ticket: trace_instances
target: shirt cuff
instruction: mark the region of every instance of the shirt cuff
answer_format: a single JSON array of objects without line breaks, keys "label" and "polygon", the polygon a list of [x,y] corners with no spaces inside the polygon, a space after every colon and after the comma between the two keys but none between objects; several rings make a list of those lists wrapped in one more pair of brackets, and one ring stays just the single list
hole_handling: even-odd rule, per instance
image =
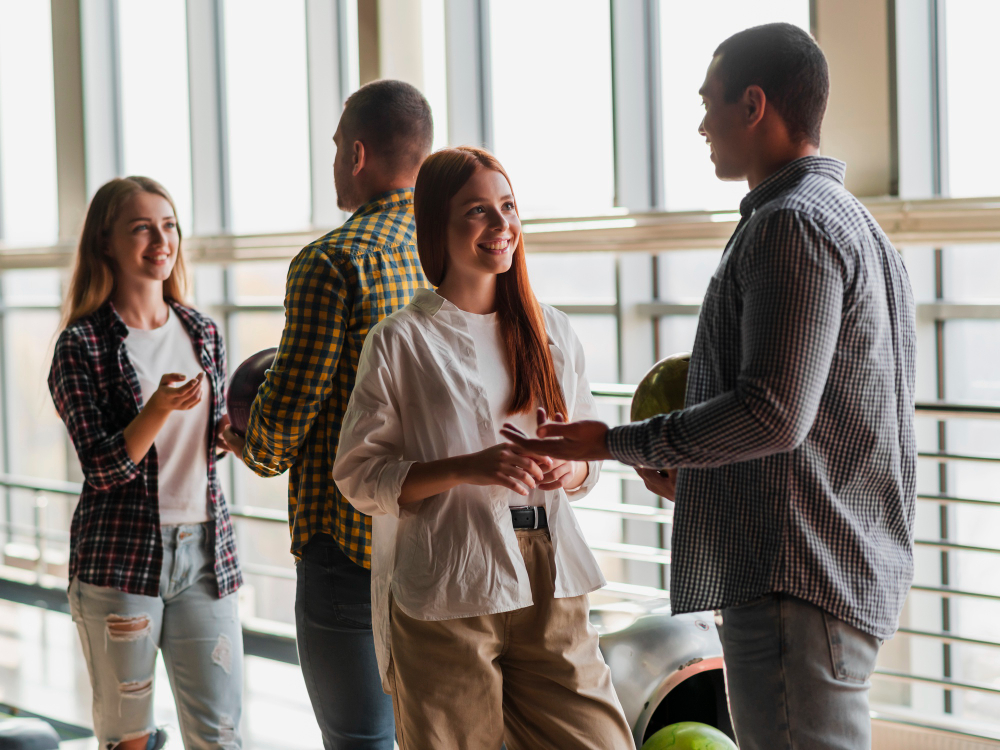
[{"label": "shirt cuff", "polygon": [[596,484],[599,478],[602,461],[587,461],[588,471],[587,477],[576,487],[564,489],[567,494],[578,494],[582,496],[588,493]]},{"label": "shirt cuff", "polygon": [[642,423],[634,423],[613,428],[608,431],[606,442],[607,449],[615,459],[622,463],[633,466],[642,466],[645,462],[645,455],[643,450],[645,439],[645,431]]},{"label": "shirt cuff", "polygon": [[411,468],[417,461],[398,461],[386,463],[378,477],[376,491],[376,502],[385,512],[398,518],[401,512],[399,501],[402,487]]}]

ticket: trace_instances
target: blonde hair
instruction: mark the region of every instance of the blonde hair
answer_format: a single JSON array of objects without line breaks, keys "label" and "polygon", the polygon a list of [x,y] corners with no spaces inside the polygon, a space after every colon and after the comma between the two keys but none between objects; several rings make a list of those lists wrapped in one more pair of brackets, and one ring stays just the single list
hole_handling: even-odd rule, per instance
[{"label": "blonde hair", "polygon": [[[108,253],[108,245],[114,225],[127,201],[137,193],[143,192],[159,195],[169,203],[176,219],[176,208],[171,196],[163,186],[151,178],[139,176],[112,179],[97,190],[90,204],[80,240],[63,312],[62,328],[98,310],[112,295],[116,283],[113,263]],[[163,299],[184,303],[187,295],[188,283],[186,267],[181,249],[181,229],[177,224],[178,240],[177,257],[170,276],[163,282]]]}]

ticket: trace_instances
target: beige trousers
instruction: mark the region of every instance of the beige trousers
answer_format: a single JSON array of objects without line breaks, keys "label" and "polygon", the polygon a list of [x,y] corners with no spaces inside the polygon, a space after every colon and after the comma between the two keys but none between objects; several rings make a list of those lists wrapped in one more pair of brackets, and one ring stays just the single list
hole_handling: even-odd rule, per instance
[{"label": "beige trousers", "polygon": [[401,750],[498,750],[504,741],[508,750],[634,750],[633,739],[611,681],[610,672],[598,648],[598,635],[589,622],[587,596],[554,599],[554,558],[548,530],[517,530],[519,545],[529,575],[534,605],[506,613],[440,621],[423,621],[406,616],[393,602],[390,607],[392,656],[388,673],[396,724],[397,740]]}]

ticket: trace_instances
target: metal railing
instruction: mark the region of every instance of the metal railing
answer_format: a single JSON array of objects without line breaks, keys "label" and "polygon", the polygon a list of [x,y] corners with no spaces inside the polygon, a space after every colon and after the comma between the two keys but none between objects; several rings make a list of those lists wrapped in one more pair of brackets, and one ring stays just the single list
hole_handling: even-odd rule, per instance
[{"label": "metal railing", "polygon": [[[79,483],[5,474],[0,474],[0,488],[32,492],[35,524],[0,522],[0,530],[33,539],[36,546],[37,562],[33,580],[1,581],[5,585],[0,593],[30,604],[40,600],[51,606],[65,600],[61,582],[46,574],[46,548],[48,541],[68,545],[68,530],[47,528],[45,515],[46,497],[53,496],[69,500],[78,496],[83,486]],[[621,502],[611,502],[583,499],[573,505],[581,511],[604,513],[617,518],[669,524],[673,517],[673,509]],[[245,628],[249,652],[294,663],[294,637],[255,622],[257,627]],[[916,405],[917,417],[931,419],[1000,419],[1000,406],[924,402]],[[670,551],[661,547],[613,542],[594,542],[590,545],[596,552],[616,558],[665,565],[670,565]],[[878,668],[875,675],[889,680],[932,685],[949,690],[961,690],[1000,695],[1000,687],[984,684]],[[1000,649],[1000,642],[949,631],[902,627],[897,631],[902,635],[945,643]],[[612,580],[603,591],[618,598],[637,600],[670,596],[667,589]],[[260,507],[236,506],[230,508],[230,515],[238,522],[260,522],[286,525],[286,511]],[[942,539],[916,539],[916,547],[970,554],[1000,555],[1000,547],[964,544]],[[911,591],[947,598],[967,598],[1000,602],[1000,595],[945,586],[914,584]],[[634,391],[634,386],[619,384],[594,384],[594,397],[603,402],[627,405]],[[931,504],[958,504],[1000,509],[1000,501],[922,493],[917,496],[919,502]],[[1000,457],[931,452],[920,452],[919,459],[937,462],[977,462],[1000,463]],[[248,563],[242,567],[247,574],[293,580],[294,571],[280,566]],[[620,479],[639,479],[631,469],[611,462],[604,472]]]}]

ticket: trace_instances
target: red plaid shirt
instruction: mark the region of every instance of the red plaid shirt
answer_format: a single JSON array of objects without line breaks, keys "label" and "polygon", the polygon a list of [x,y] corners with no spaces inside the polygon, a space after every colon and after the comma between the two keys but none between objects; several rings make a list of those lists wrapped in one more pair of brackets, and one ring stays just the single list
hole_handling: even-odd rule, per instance
[{"label": "red plaid shirt", "polygon": [[[86,478],[71,526],[69,578],[134,594],[158,596],[163,554],[159,519],[158,464],[155,444],[137,465],[129,458],[122,430],[137,416],[143,405],[140,385],[124,344],[129,331],[110,301],[93,313],[71,324],[58,337],[48,381],[55,405],[69,432]],[[208,428],[211,437],[224,413],[226,366],[224,343],[212,320],[178,303],[170,304],[190,337],[210,383],[212,400]],[[219,597],[235,592],[242,583],[232,526],[216,472],[214,439],[209,440],[208,456],[209,493],[214,517],[215,571]]]}]

